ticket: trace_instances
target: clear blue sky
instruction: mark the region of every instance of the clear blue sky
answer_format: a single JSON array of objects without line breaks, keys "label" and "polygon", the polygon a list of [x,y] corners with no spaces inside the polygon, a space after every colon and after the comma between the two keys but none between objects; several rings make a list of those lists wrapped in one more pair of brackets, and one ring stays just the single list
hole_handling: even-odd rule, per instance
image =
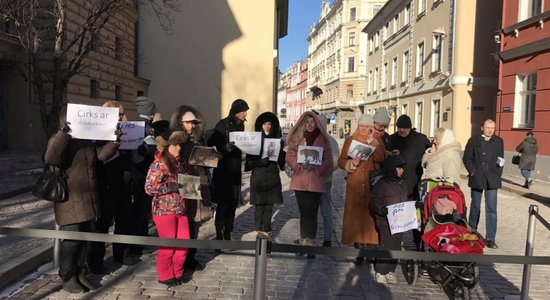
[{"label": "clear blue sky", "polygon": [[306,59],[308,48],[307,37],[310,29],[315,22],[319,20],[322,0],[289,0],[289,8],[288,35],[280,40],[279,51],[279,68],[281,72],[286,71],[295,61],[304,60]]}]

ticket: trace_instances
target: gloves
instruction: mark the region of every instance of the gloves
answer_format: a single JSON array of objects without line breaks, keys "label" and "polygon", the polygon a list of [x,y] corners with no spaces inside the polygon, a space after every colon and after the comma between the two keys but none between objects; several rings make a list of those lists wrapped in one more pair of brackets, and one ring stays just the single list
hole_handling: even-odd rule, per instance
[{"label": "gloves", "polygon": [[386,216],[388,215],[388,210],[386,206],[385,206],[381,208],[379,212],[381,214],[379,215]]},{"label": "gloves", "polygon": [[121,137],[123,134],[121,128],[120,130],[120,125],[117,125],[117,127],[114,133],[116,136],[116,142],[120,142],[121,141]]},{"label": "gloves", "polygon": [[231,142],[224,145],[224,150],[227,152],[232,152],[238,148],[236,147],[234,142]]},{"label": "gloves", "polygon": [[64,121],[66,122],[61,123],[59,127],[59,131],[63,132],[64,133],[69,133],[71,130],[70,125],[69,127],[70,123],[71,122]]},{"label": "gloves", "polygon": [[176,182],[171,182],[167,184],[168,188],[168,192],[173,193],[178,193],[180,187],[181,189],[182,185]]},{"label": "gloves", "polygon": [[263,158],[261,160],[261,165],[263,166],[267,166],[269,162],[269,158],[267,157]]},{"label": "gloves", "polygon": [[149,155],[149,151],[147,146],[145,144],[141,144],[143,145],[140,145],[137,149],[138,154],[143,157],[147,157]]}]

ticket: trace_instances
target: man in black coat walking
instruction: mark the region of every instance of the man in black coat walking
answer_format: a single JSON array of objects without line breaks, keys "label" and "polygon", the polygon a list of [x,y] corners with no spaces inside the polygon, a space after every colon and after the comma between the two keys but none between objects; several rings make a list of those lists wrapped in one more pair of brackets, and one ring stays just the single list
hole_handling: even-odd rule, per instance
[{"label": "man in black coat walking", "polygon": [[468,172],[468,184],[471,189],[471,201],[469,217],[469,224],[472,229],[477,230],[480,214],[481,197],[485,190],[486,222],[486,234],[485,239],[487,247],[492,248],[499,248],[495,242],[497,227],[497,191],[502,185],[501,179],[503,170],[504,160],[504,153],[503,140],[499,137],[494,135],[495,129],[495,121],[488,119],[483,122],[481,128],[482,134],[478,134],[471,137],[468,141],[465,148],[463,159],[464,164]]}]

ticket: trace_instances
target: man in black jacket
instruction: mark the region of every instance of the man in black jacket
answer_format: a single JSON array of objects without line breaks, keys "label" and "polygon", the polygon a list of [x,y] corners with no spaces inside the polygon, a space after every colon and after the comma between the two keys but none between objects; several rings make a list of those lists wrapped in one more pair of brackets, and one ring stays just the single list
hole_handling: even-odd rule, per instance
[{"label": "man in black jacket", "polygon": [[495,121],[488,119],[483,122],[481,128],[482,134],[478,134],[471,137],[468,141],[465,148],[463,159],[464,164],[468,172],[468,184],[471,189],[471,201],[469,217],[469,225],[475,230],[477,230],[480,214],[481,197],[485,190],[486,222],[486,234],[485,239],[487,247],[492,248],[499,248],[495,242],[497,226],[497,191],[502,185],[501,179],[503,170],[504,160],[504,153],[503,140],[499,137],[494,135],[495,129]]},{"label": "man in black jacket", "polygon": [[215,219],[216,239],[221,240],[231,240],[236,210],[240,198],[242,178],[241,168],[242,160],[242,153],[233,143],[229,141],[229,133],[236,131],[244,131],[244,125],[249,107],[245,100],[237,99],[232,103],[229,115],[217,123],[212,134],[208,142],[208,146],[215,146],[218,151],[222,153],[222,159],[214,170],[213,175],[214,193],[211,200],[217,204]]}]

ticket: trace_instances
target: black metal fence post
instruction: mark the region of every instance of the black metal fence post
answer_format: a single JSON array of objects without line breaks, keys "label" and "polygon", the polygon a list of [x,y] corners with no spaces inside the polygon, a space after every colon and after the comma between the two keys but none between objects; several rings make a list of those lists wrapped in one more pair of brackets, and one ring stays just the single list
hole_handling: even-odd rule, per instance
[{"label": "black metal fence post", "polygon": [[[532,256],[534,247],[535,237],[536,219],[535,214],[538,213],[538,205],[530,205],[529,210],[529,216],[527,236],[526,245],[525,256]],[[531,271],[531,264],[526,264],[524,265],[520,300],[525,300],[529,299],[529,290]]]}]

